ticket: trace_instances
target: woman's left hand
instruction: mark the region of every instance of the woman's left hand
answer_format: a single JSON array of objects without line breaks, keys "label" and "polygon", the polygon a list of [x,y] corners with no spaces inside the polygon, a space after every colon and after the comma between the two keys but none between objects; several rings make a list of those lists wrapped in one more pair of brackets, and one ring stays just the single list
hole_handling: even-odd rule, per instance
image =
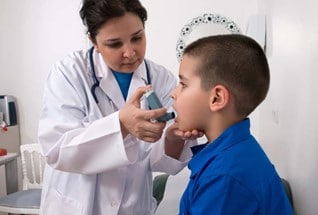
[{"label": "woman's left hand", "polygon": [[183,131],[179,130],[178,122],[177,124],[176,122],[174,123],[168,127],[165,133],[166,134],[165,141],[165,151],[167,155],[176,159],[179,159],[180,156],[184,146],[185,140],[191,140],[196,139],[203,136],[204,134],[203,132],[193,129],[195,130],[189,131]]},{"label": "woman's left hand", "polygon": [[195,129],[194,129],[190,131],[183,131],[179,130],[178,125],[179,124],[175,122],[174,124],[170,125],[167,129],[166,135],[169,141],[182,141],[190,139],[196,139],[201,137],[205,134],[204,133]]}]

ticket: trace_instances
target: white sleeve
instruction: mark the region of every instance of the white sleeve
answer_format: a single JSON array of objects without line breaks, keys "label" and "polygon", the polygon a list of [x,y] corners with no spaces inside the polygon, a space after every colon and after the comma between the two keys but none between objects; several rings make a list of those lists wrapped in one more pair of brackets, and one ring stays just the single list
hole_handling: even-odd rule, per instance
[{"label": "white sleeve", "polygon": [[177,160],[165,154],[164,149],[164,138],[163,138],[159,141],[163,143],[161,143],[157,142],[153,147],[152,156],[152,161],[151,165],[153,173],[154,172],[165,172],[171,175],[174,175],[181,171],[188,163],[192,156],[192,153],[190,147],[191,147],[197,144],[197,140],[192,140],[186,141],[186,142],[181,155],[179,159]]},{"label": "white sleeve", "polygon": [[[48,164],[52,167],[59,170],[84,174],[93,174],[116,168],[134,162],[138,155],[138,151],[131,153],[126,152],[120,127],[118,111],[103,118],[93,98],[88,98],[86,94],[91,91],[88,83],[86,83],[84,78],[74,72],[71,74],[66,74],[65,68],[60,66],[55,66],[49,76],[44,89],[43,106],[42,112],[39,123],[38,138],[44,155],[47,159]],[[133,146],[128,150],[134,150]]]}]

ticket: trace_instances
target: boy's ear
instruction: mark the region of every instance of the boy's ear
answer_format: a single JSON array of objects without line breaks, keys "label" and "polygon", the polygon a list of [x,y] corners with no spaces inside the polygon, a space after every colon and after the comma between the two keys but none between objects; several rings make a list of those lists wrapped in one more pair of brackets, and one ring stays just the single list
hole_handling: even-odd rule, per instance
[{"label": "boy's ear", "polygon": [[229,102],[229,91],[222,85],[217,85],[211,89],[210,103],[210,107],[211,111],[215,112],[216,111],[222,110]]}]

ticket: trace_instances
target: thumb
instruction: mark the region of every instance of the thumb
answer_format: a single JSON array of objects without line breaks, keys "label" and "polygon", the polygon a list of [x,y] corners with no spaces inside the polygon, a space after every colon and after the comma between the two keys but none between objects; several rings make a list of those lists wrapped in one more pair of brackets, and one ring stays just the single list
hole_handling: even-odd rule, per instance
[{"label": "thumb", "polygon": [[140,105],[140,101],[143,96],[145,92],[151,89],[151,85],[146,85],[148,86],[143,86],[138,88],[135,92],[127,102],[128,103],[134,104],[135,106],[139,107]]}]

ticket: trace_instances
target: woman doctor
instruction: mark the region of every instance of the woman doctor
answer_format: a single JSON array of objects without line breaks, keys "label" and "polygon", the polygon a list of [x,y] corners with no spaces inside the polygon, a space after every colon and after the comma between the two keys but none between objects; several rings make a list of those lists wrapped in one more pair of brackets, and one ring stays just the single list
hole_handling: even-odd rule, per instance
[{"label": "woman doctor", "polygon": [[156,202],[152,195],[152,172],[159,171],[174,174],[178,173],[186,164],[191,155],[189,147],[196,143],[193,139],[201,135],[197,130],[184,132],[177,130],[178,124],[174,123],[165,129],[166,123],[154,120],[166,113],[166,108],[148,110],[143,95],[150,87],[156,92],[164,107],[171,107],[170,91],[176,86],[175,76],[163,67],[149,60],[144,60],[146,43],[144,24],[147,18],[147,13],[138,0],[84,0],[80,13],[83,23],[86,25],[89,37],[93,44],[93,49],[74,52],[55,64],[48,77],[45,87],[43,99],[43,108],[39,124],[39,142],[48,164],[45,170],[41,204],[41,215],[75,215],[109,215],[113,214],[132,215],[154,214]]}]

